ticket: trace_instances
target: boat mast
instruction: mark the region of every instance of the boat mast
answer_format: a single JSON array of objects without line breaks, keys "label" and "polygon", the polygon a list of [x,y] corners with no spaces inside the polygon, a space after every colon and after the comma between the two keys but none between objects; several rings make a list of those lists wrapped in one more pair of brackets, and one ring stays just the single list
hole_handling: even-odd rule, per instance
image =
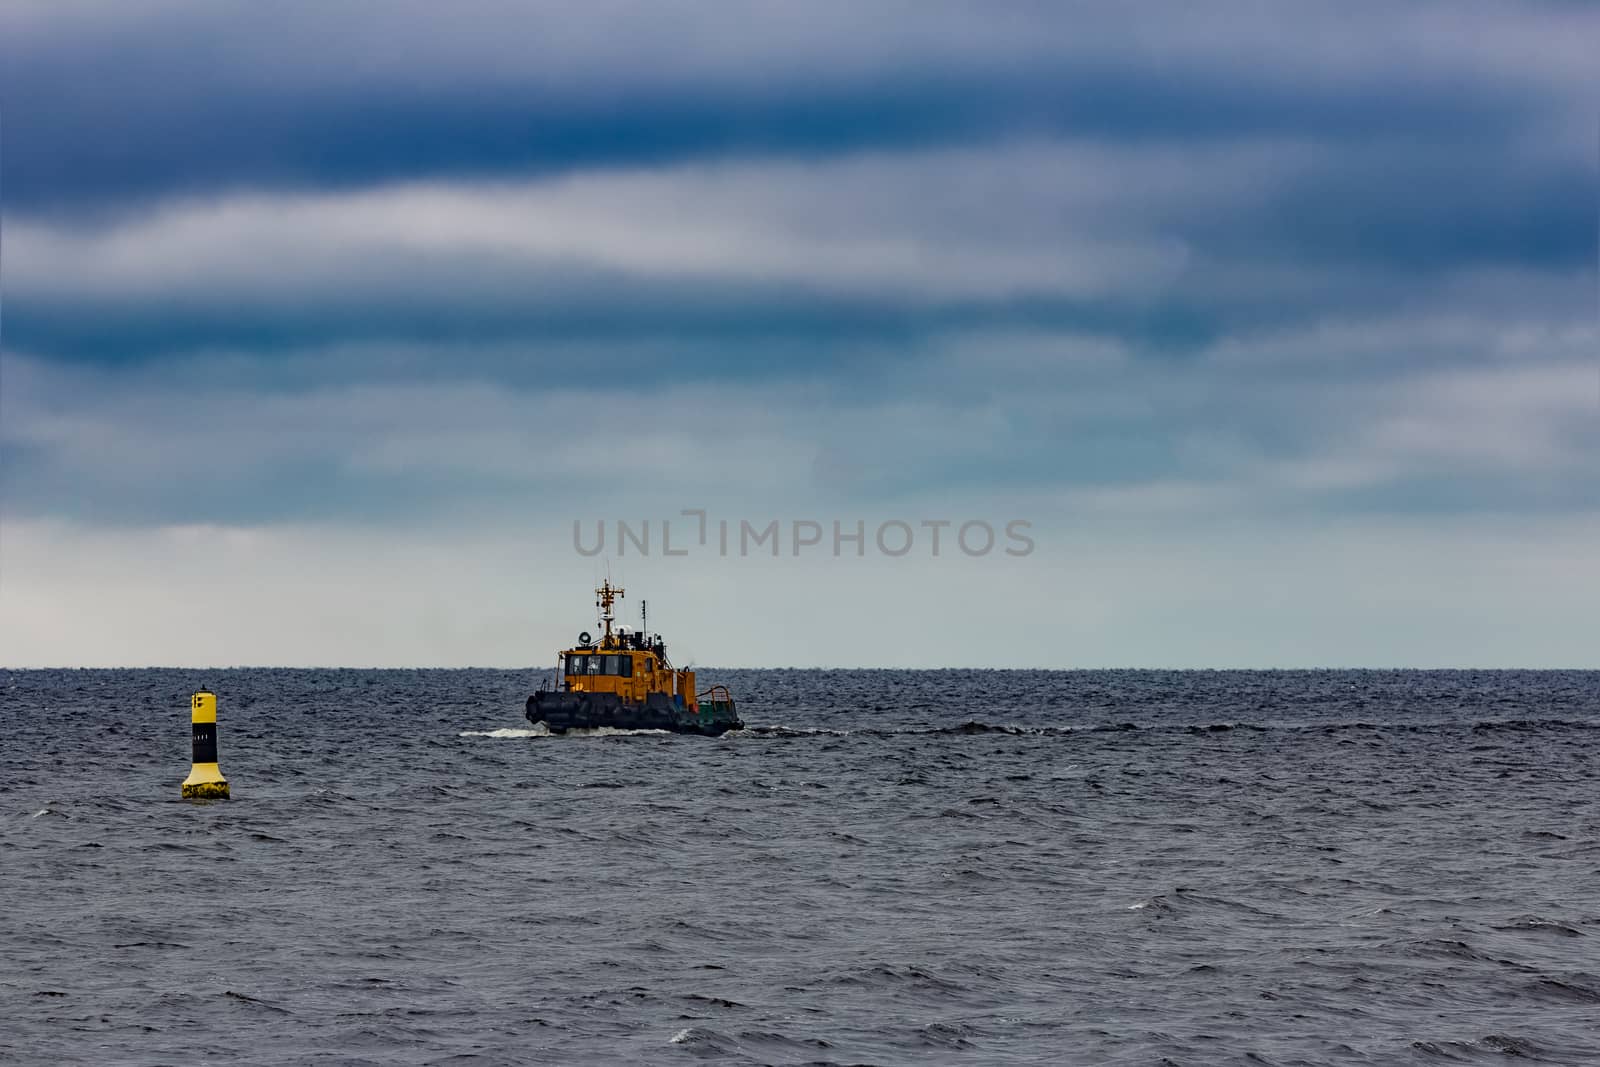
[{"label": "boat mast", "polygon": [[604,630],[601,648],[613,648],[614,642],[612,631],[612,624],[614,617],[612,609],[615,599],[620,598],[624,595],[624,591],[619,587],[612,587],[607,577],[597,591],[597,606],[602,610],[601,618]]}]

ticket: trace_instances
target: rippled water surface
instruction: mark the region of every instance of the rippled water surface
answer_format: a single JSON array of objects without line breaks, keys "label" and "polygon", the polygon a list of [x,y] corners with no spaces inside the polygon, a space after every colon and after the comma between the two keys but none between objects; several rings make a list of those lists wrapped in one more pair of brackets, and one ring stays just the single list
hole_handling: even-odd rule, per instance
[{"label": "rippled water surface", "polygon": [[[0,671],[0,1058],[24,1062],[651,1063],[1313,1063],[1600,1062],[1600,672],[717,672],[700,677],[730,682],[751,730],[721,739],[653,735],[541,738],[520,717],[538,671]],[[207,685],[219,693],[222,766],[234,785],[232,802],[182,802],[177,791],[188,765],[188,694]]]}]

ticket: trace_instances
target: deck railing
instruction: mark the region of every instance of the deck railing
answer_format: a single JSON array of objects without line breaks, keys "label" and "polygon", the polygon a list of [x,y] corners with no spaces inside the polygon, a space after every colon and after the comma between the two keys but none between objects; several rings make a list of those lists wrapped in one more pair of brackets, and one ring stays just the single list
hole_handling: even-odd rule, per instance
[{"label": "deck railing", "polygon": [[697,704],[709,703],[714,707],[719,704],[731,706],[732,702],[731,694],[725,685],[717,684],[698,694],[696,698]]}]

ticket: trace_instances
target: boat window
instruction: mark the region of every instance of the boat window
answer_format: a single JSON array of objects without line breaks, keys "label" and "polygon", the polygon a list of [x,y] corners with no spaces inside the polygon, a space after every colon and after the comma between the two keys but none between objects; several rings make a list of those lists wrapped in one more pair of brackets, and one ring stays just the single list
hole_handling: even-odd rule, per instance
[{"label": "boat window", "polygon": [[608,676],[616,676],[621,672],[618,663],[619,657],[616,655],[607,655],[602,658],[604,659],[602,673]]},{"label": "boat window", "polygon": [[621,676],[626,678],[632,676],[633,657],[629,655],[624,655],[620,658]]},{"label": "boat window", "polygon": [[567,663],[566,668],[566,674],[581,674],[583,671],[583,656],[574,654],[570,654],[566,658]]},{"label": "boat window", "polygon": [[589,655],[585,657],[585,673],[589,675],[596,675],[600,673],[600,669],[602,665],[602,657],[598,655]]}]

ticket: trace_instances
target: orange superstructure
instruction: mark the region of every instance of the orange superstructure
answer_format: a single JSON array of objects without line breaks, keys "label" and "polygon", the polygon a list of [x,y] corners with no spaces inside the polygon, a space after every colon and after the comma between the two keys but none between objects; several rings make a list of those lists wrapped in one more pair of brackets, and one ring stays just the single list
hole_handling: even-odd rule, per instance
[{"label": "orange superstructure", "polygon": [[596,643],[587,632],[580,634],[579,644],[560,653],[566,689],[573,692],[612,693],[629,703],[644,703],[652,692],[664,694],[693,709],[697,705],[694,670],[675,670],[667,658],[664,644],[658,636],[614,627],[614,602],[624,596],[624,590],[611,585],[608,578],[596,592],[603,632]]}]

